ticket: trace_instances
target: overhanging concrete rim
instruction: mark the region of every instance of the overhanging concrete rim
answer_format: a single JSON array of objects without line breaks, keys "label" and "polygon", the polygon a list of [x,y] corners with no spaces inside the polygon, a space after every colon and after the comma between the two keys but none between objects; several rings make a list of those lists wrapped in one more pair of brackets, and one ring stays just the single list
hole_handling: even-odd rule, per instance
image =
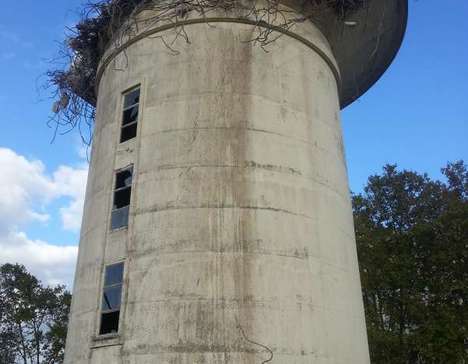
[{"label": "overhanging concrete rim", "polygon": [[327,64],[332,72],[337,83],[338,93],[340,93],[341,87],[341,78],[340,73],[332,59],[317,46],[305,38],[295,33],[281,27],[269,24],[265,22],[258,22],[247,19],[223,17],[204,18],[190,19],[173,23],[150,29],[135,36],[130,39],[123,44],[116,48],[103,60],[98,69],[96,80],[96,94],[98,94],[98,90],[101,78],[107,67],[120,53],[130,46],[154,34],[179,26],[191,25],[195,24],[223,22],[230,23],[236,23],[252,25],[259,27],[276,31],[299,41],[317,53]]},{"label": "overhanging concrete rim", "polygon": [[[384,49],[384,59],[370,71],[371,77],[367,80],[358,79],[358,93],[354,95],[346,94],[346,87],[342,87],[340,95],[341,108],[343,109],[355,101],[364,94],[379,80],[394,61],[400,50],[406,33],[408,22],[408,0],[373,0],[377,3],[383,3],[387,1],[391,1],[400,6],[402,11],[401,15],[398,19],[398,22],[394,26],[393,33],[394,39]],[[356,59],[342,59],[335,53],[339,68],[342,63],[347,64],[352,64],[356,62]],[[366,9],[361,9],[356,16],[358,22],[363,22],[363,20],[366,16]],[[342,73],[342,85],[348,83],[347,76],[341,68],[340,70]],[[340,45],[334,44],[331,41],[332,48]],[[368,34],[374,34],[371,30]]]}]

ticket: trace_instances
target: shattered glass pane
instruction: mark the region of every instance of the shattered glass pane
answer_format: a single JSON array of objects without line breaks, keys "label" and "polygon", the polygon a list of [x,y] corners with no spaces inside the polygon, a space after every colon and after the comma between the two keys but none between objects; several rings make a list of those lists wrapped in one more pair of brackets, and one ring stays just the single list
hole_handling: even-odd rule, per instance
[{"label": "shattered glass pane", "polygon": [[128,109],[123,112],[123,116],[122,125],[124,126],[136,121],[137,121],[138,117],[139,109],[138,105],[135,106]]},{"label": "shattered glass pane", "polygon": [[124,109],[139,103],[140,94],[140,90],[139,88],[124,95]]},{"label": "shattered glass pane", "polygon": [[122,285],[117,285],[119,286],[108,287],[110,288],[104,288],[103,292],[102,307],[102,311],[110,311],[120,309]]},{"label": "shattered glass pane", "polygon": [[117,189],[125,187],[130,187],[132,183],[132,176],[133,170],[134,169],[130,168],[129,169],[123,170],[117,173],[116,176],[116,183],[115,188]]}]

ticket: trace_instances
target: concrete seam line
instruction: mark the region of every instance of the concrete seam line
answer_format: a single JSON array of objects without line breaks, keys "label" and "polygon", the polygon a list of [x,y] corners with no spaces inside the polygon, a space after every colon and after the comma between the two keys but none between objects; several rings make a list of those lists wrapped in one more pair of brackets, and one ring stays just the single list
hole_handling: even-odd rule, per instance
[{"label": "concrete seam line", "polygon": [[196,24],[221,22],[246,24],[273,30],[286,35],[301,42],[314,51],[326,62],[333,74],[336,80],[339,94],[341,89],[341,77],[339,71],[330,57],[317,46],[305,38],[295,33],[281,27],[265,23],[260,23],[249,19],[231,18],[216,17],[214,18],[205,18],[191,19],[178,22],[174,24],[168,24],[148,30],[137,35],[112,51],[101,63],[98,68],[95,85],[96,89],[96,94],[98,94],[98,89],[102,75],[109,64],[123,51],[130,46],[156,33],[180,26]]}]

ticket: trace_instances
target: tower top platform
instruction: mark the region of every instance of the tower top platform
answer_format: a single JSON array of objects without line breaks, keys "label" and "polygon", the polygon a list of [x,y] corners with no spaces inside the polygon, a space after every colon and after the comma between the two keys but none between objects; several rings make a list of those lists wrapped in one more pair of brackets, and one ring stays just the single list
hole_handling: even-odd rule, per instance
[{"label": "tower top platform", "polygon": [[[322,33],[328,41],[339,71],[338,81],[339,85],[340,106],[343,108],[352,103],[368,90],[383,74],[392,62],[401,46],[406,29],[408,14],[408,0],[367,0],[345,14],[340,14],[331,1],[322,1],[281,0],[278,2],[309,19]],[[60,90],[73,93],[92,105],[96,105],[97,89],[102,71],[113,56],[135,41],[144,38],[145,34],[141,34],[116,45],[111,34],[119,34],[118,30],[128,18],[139,12],[138,5],[143,10],[149,9],[144,0],[137,0],[133,3],[122,0],[116,0],[108,4],[101,16],[82,21],[77,27],[77,35],[70,38],[68,42],[70,48],[75,55],[73,63],[69,70],[52,80]],[[154,24],[154,28],[167,29],[184,23],[183,16]],[[168,2],[165,6],[176,14],[180,9],[176,8],[178,3]],[[245,18],[250,23],[260,27],[269,26],[263,19],[261,24]],[[208,23],[214,19],[208,14],[202,14],[201,20]],[[281,28],[272,23],[272,28],[284,33]],[[186,9],[191,9],[189,0],[186,5]],[[120,12],[116,15],[112,13],[116,8]]]}]

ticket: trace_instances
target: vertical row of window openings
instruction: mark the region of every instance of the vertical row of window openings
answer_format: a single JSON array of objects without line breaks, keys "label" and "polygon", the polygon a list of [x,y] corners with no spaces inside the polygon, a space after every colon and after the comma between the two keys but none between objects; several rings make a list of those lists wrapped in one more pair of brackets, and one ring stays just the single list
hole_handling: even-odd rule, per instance
[{"label": "vertical row of window openings", "polygon": [[124,100],[121,132],[120,141],[121,143],[136,137],[137,133],[137,129],[139,112],[140,92],[140,88],[137,88],[124,94]]},{"label": "vertical row of window openings", "polygon": [[[117,333],[119,328],[119,324],[123,279],[124,263],[118,263],[112,265],[106,266],[105,271],[101,308],[101,316],[99,334],[101,335]],[[116,229],[128,226],[129,212],[131,197],[131,192],[133,173],[133,165],[117,172],[115,178],[115,184],[111,217],[111,229]],[[121,143],[136,137],[138,121],[139,111],[140,89],[138,88],[124,94],[123,110],[120,143]]]},{"label": "vertical row of window openings", "polygon": [[100,327],[99,334],[102,335],[116,333],[118,333],[121,302],[123,281],[124,263],[118,263],[116,264],[110,265],[105,268],[105,273],[102,298]]}]

